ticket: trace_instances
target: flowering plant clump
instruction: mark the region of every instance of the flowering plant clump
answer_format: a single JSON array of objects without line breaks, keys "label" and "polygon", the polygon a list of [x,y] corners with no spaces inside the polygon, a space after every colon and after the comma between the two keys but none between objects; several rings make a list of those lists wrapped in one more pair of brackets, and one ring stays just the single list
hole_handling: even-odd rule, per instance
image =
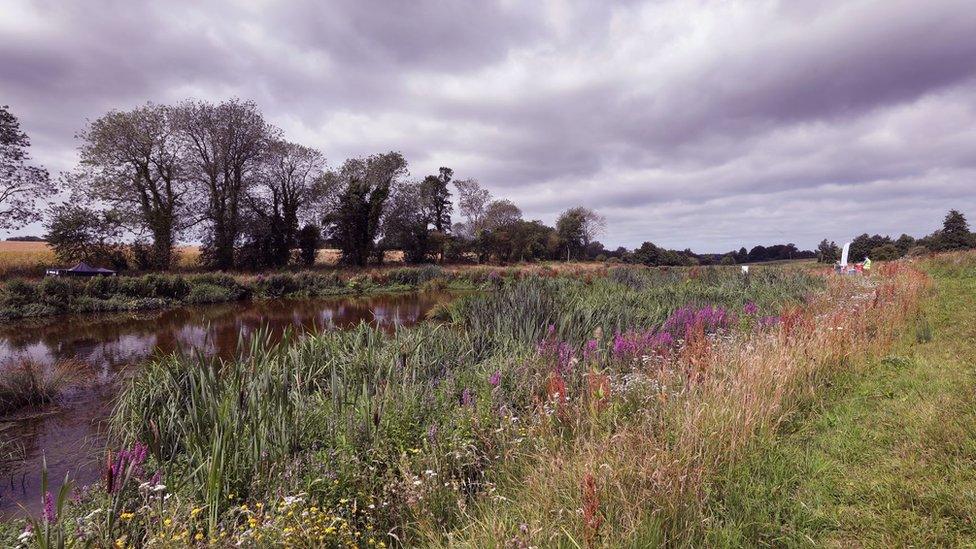
[{"label": "flowering plant clump", "polygon": [[709,305],[701,308],[686,306],[678,309],[663,323],[662,330],[669,333],[676,338],[684,338],[691,329],[701,327],[707,334],[729,329],[734,320],[734,315],[727,310],[721,307]]}]

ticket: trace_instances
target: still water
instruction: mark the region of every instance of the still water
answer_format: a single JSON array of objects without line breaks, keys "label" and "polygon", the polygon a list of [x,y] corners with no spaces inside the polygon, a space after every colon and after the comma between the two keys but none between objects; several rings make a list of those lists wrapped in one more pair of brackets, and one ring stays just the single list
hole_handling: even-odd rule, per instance
[{"label": "still water", "polygon": [[34,322],[0,325],[0,369],[17,360],[30,359],[41,365],[51,365],[63,360],[78,361],[84,380],[66,394],[58,404],[0,417],[0,517],[19,514],[19,503],[34,511],[40,507],[40,479],[41,461],[45,458],[53,487],[68,473],[78,486],[98,482],[105,449],[106,423],[120,379],[137,372],[139,364],[155,356],[176,351],[202,351],[206,354],[227,357],[235,355],[238,339],[266,326],[274,339],[286,329],[304,333],[347,328],[366,322],[388,331],[422,321],[434,306],[452,299],[448,293],[424,293],[420,294],[393,294],[354,298],[260,301],[180,308],[148,313],[61,316]]}]

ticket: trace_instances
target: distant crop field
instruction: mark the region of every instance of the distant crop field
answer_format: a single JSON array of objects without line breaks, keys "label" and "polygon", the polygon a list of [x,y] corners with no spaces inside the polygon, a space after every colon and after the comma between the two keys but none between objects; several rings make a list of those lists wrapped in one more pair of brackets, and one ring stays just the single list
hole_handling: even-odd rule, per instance
[{"label": "distant crop field", "polygon": [[44,269],[53,265],[56,261],[54,253],[45,242],[30,242],[0,241],[0,276],[13,276],[22,275],[27,276],[43,274]]},{"label": "distant crop field", "polygon": [[[0,241],[0,278],[7,278],[19,276],[34,277],[43,275],[45,269],[53,267],[66,267],[70,266],[58,261],[53,251],[46,242]],[[176,247],[178,255],[176,270],[193,270],[199,268],[200,250],[198,245],[182,245]],[[323,249],[318,252],[316,265],[323,266],[333,266],[338,264],[340,256],[339,249]],[[403,254],[399,251],[391,251],[386,254],[385,261],[393,263],[403,262]]]}]

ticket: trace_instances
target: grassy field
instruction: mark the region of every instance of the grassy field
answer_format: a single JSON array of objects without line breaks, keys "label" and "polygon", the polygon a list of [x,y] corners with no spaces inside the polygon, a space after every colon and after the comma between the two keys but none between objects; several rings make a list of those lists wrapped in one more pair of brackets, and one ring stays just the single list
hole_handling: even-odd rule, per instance
[{"label": "grassy field", "polygon": [[[107,461],[106,483],[34,520],[34,539],[98,545],[152,546],[218,545],[528,547],[879,545],[906,541],[965,542],[966,467],[956,465],[950,485],[935,478],[966,450],[967,408],[947,397],[896,408],[872,408],[866,403],[894,401],[901,385],[873,385],[923,362],[906,349],[940,349],[944,320],[932,307],[931,278],[915,264],[900,262],[881,266],[870,278],[826,276],[805,267],[762,267],[745,278],[734,269],[619,269],[557,273],[550,269],[486,277],[483,293],[466,296],[438,313],[442,321],[386,335],[365,326],[269,347],[256,338],[238,360],[214,362],[200,357],[172,357],[149,364],[122,394],[113,422],[117,449]],[[14,540],[23,525],[7,524],[0,539]],[[904,434],[896,419],[902,415],[918,429]],[[922,478],[910,464],[921,451]],[[958,378],[936,383],[954,392]],[[856,405],[861,415],[846,415],[842,407]],[[928,264],[940,290],[937,263]],[[936,425],[951,426],[948,437]]]}]

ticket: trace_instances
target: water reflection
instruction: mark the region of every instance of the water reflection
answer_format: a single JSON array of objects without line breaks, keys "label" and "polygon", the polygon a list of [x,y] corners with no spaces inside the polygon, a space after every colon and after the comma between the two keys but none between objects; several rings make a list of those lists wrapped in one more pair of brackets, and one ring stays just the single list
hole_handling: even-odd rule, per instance
[{"label": "water reflection", "polygon": [[[46,456],[51,481],[62,479],[67,471],[81,485],[98,481],[106,428],[104,420],[110,415],[116,380],[150,357],[175,351],[201,351],[209,355],[233,356],[240,335],[248,335],[266,325],[273,339],[278,339],[286,328],[302,333],[353,327],[364,321],[388,331],[422,321],[430,309],[452,297],[445,293],[383,295],[361,298],[263,301],[189,307],[149,313],[63,316],[42,321],[0,326],[0,365],[28,358],[46,366],[65,359],[83,362],[84,385],[68,394],[58,406],[23,411],[13,416],[0,419],[0,516],[15,514],[19,502],[34,510],[39,507],[39,474],[42,456]],[[16,459],[8,459],[12,448]]]}]

